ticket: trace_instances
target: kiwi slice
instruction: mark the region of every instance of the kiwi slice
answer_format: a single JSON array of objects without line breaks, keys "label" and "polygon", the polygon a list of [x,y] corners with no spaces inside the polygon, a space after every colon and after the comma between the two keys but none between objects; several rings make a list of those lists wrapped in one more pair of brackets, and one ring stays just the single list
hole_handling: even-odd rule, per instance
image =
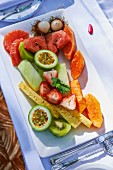
[{"label": "kiwi slice", "polygon": [[53,119],[53,120],[49,128],[49,129],[52,133],[53,134],[56,136],[61,137],[66,135],[71,129],[71,125],[66,121],[62,118],[58,118],[60,119]]}]

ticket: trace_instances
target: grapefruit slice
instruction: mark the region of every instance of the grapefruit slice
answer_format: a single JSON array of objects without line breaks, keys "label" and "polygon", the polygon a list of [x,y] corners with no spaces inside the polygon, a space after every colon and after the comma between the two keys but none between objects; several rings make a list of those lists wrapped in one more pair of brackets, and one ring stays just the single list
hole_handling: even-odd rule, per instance
[{"label": "grapefruit slice", "polygon": [[46,40],[48,48],[48,50],[53,51],[55,53],[60,49],[61,50],[62,49],[71,41],[70,38],[64,31],[60,30],[61,31],[55,31],[57,32],[50,33],[46,35]]},{"label": "grapefruit slice", "polygon": [[72,60],[71,63],[70,68],[71,66],[71,75],[73,79],[77,79],[80,75],[83,69],[85,64],[83,55],[82,54],[80,51],[81,50],[77,51],[74,55]]},{"label": "grapefruit slice", "polygon": [[10,50],[10,54],[12,61],[13,66],[18,66],[19,62],[20,64],[21,59],[18,48],[21,41],[22,43],[23,39],[23,38],[19,39],[16,39],[12,44]]},{"label": "grapefruit slice", "polygon": [[70,37],[71,41],[65,46],[63,50],[64,54],[65,57],[69,60],[71,60],[73,56],[76,51],[77,48],[76,45],[74,34],[71,28],[66,24],[64,28],[64,32],[66,32],[66,34]]},{"label": "grapefruit slice", "polygon": [[28,38],[24,40],[24,48],[33,53],[35,53],[39,51],[41,49],[47,49],[47,45],[45,39],[45,37],[43,36],[38,36],[34,37]]},{"label": "grapefruit slice", "polygon": [[53,52],[56,53],[58,50],[53,40],[52,39],[52,33],[50,33],[45,36],[47,44],[48,51],[49,50]]},{"label": "grapefruit slice", "polygon": [[60,30],[61,31],[57,31],[53,33],[52,32],[52,37],[55,44],[57,48],[58,49],[62,49],[70,42],[70,38],[64,31]]},{"label": "grapefruit slice", "polygon": [[95,127],[96,127],[100,128],[102,124],[103,120],[101,109],[100,104],[96,98],[91,94],[87,94],[85,97],[86,103],[87,109],[86,107],[86,112],[89,118]]},{"label": "grapefruit slice", "polygon": [[12,31],[5,35],[4,38],[3,44],[5,49],[9,54],[10,52],[11,46],[13,42],[17,39],[23,38],[24,39],[28,38],[29,36],[30,35],[26,32],[22,30],[16,30]]}]

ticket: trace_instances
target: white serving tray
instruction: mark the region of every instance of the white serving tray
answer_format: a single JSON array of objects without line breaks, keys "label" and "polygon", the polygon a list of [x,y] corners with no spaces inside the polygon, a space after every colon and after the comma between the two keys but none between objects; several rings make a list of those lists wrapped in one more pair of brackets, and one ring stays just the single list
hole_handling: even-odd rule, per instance
[{"label": "white serving tray", "polygon": [[[37,151],[41,157],[47,157],[62,151],[70,148],[95,137],[108,131],[112,129],[112,117],[113,109],[112,105],[107,96],[99,77],[82,43],[71,20],[68,16],[67,10],[60,10],[53,12],[37,17],[33,18],[29,20],[18,23],[0,30],[0,35],[1,57],[0,59],[3,63],[2,78],[1,76],[2,87],[7,103],[10,109],[10,114],[13,121],[15,127],[18,132],[17,134],[20,135],[22,132],[23,138],[25,132],[27,132],[28,138],[24,141],[26,141],[26,145],[34,142],[35,147],[35,151]],[[85,59],[85,63],[86,65],[84,70],[79,79],[83,90],[83,94],[91,93],[98,99],[101,105],[103,115],[104,119],[104,124],[100,129],[94,128],[89,129],[81,124],[77,129],[72,129],[70,133],[64,137],[58,138],[53,135],[47,130],[43,132],[34,132],[28,122],[28,113],[31,108],[35,103],[34,103],[29,99],[19,90],[18,85],[20,82],[24,80],[18,70],[14,67],[13,67],[9,56],[4,49],[3,45],[3,41],[4,35],[13,30],[17,29],[21,29],[26,31],[30,33],[31,26],[36,19],[46,19],[52,16],[65,17],[75,34],[77,44],[77,48],[80,49]],[[64,57],[64,62],[68,63],[66,59]],[[28,152],[30,148],[26,148]],[[5,74],[8,76],[4,77],[4,75]],[[68,70],[69,73],[69,67]],[[29,146],[32,147],[32,145]]]}]

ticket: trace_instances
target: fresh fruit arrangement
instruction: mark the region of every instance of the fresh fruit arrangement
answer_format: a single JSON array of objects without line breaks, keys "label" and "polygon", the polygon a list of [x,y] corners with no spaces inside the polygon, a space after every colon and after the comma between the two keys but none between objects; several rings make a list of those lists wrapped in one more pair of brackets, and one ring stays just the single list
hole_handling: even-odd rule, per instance
[{"label": "fresh fruit arrangement", "polygon": [[[85,66],[85,61],[83,56],[80,50],[77,50],[77,46],[75,38],[74,33],[68,24],[61,18],[56,17],[51,17],[49,21],[36,21],[32,26],[31,31],[34,35],[32,37],[26,32],[22,30],[15,30],[5,35],[3,43],[5,49],[10,55],[13,66],[17,66],[16,67],[24,78],[26,82],[20,82],[19,87],[22,91],[34,101],[37,105],[30,110],[28,114],[28,119],[29,123],[34,130],[38,131],[42,131],[48,128],[51,133],[59,137],[66,135],[70,131],[72,127],[76,128],[82,123],[89,128],[93,125],[98,128],[102,127],[103,118],[99,101],[91,94],[87,94],[85,97],[83,94],[80,83],[78,79],[82,72]],[[67,70],[65,63],[59,63],[59,51],[63,51],[64,57],[68,60],[70,67],[71,75],[71,79],[69,78]],[[86,117],[84,113],[86,113]]]}]

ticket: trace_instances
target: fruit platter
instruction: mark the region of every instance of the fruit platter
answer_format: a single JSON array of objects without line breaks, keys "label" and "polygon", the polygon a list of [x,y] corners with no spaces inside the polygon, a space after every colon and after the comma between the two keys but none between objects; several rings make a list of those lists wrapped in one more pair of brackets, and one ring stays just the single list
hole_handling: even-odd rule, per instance
[{"label": "fruit platter", "polygon": [[[102,84],[96,71],[77,33],[73,23],[64,10],[57,10],[59,11],[47,13],[48,14],[19,23],[12,26],[1,33],[2,55],[9,76],[23,114],[29,130],[31,135],[31,137],[40,156],[45,157],[49,156],[64,150],[70,148],[87,140],[95,137],[111,129],[112,122],[109,122],[108,118],[110,114],[108,111],[111,106]],[[105,105],[105,100],[109,104]]]}]

